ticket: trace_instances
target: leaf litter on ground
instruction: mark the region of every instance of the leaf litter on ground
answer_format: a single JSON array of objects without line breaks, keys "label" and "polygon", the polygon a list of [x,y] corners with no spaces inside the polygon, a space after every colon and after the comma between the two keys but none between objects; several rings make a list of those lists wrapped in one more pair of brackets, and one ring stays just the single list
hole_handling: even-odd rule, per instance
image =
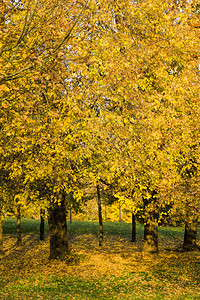
[{"label": "leaf litter on ground", "polygon": [[[141,236],[139,236],[136,243],[131,243],[130,238],[113,235],[106,235],[104,239],[104,243],[102,247],[98,247],[98,238],[95,234],[87,234],[74,234],[70,236],[71,257],[63,260],[49,260],[49,237],[47,234],[44,241],[40,241],[38,235],[34,234],[27,234],[23,235],[23,242],[22,246],[16,246],[16,237],[13,233],[4,235],[4,245],[5,255],[1,258],[0,265],[0,299],[11,299],[8,290],[15,291],[17,297],[19,290],[26,291],[27,288],[37,289],[42,286],[47,290],[60,291],[60,297],[58,294],[58,299],[95,299],[95,295],[99,295],[99,299],[143,299],[142,294],[145,299],[200,299],[200,251],[184,252],[174,251],[180,247],[181,239],[169,238],[161,235],[159,239],[159,248],[160,250],[158,254],[146,254],[141,251],[143,240]],[[30,296],[28,291],[23,294],[24,299],[28,299]],[[45,299],[47,291],[41,299]],[[65,298],[66,294],[72,296]],[[19,299],[23,295],[19,293]],[[39,288],[40,294],[43,293]],[[51,299],[50,295],[47,299]]]}]

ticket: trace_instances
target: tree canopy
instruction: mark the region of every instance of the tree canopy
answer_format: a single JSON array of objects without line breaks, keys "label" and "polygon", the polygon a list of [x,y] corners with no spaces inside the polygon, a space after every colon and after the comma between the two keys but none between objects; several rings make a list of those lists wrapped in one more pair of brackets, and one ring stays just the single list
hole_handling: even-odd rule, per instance
[{"label": "tree canopy", "polygon": [[199,203],[199,93],[199,6],[197,1],[132,1],[60,1],[35,0],[15,1],[1,1],[0,30],[1,34],[0,49],[0,146],[1,192],[4,202],[13,206],[16,201],[25,207],[29,202],[47,208],[52,202],[62,203],[63,195],[69,195],[72,191],[75,198],[80,200],[84,191],[81,187],[88,182],[105,181],[113,190],[113,194],[128,209],[133,212],[140,208],[142,202],[150,205],[149,199],[156,198],[152,201],[154,210],[173,202],[174,209],[183,208],[187,215],[189,202],[197,215]]}]

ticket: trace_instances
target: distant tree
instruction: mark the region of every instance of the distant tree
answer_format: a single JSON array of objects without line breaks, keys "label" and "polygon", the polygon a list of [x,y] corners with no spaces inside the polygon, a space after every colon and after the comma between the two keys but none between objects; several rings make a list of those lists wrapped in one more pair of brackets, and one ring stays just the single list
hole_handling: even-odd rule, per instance
[{"label": "distant tree", "polygon": [[99,239],[99,246],[102,246],[103,244],[103,225],[102,210],[101,196],[100,185],[101,184],[97,183],[97,196],[98,206],[98,210],[99,226],[99,232],[100,230]]},{"label": "distant tree", "polygon": [[136,242],[136,218],[134,213],[132,213],[132,236],[131,240],[133,243]]},{"label": "distant tree", "polygon": [[21,209],[20,204],[17,204],[17,244],[20,245],[22,244],[22,240],[21,225]]},{"label": "distant tree", "polygon": [[44,220],[45,214],[45,210],[44,209],[40,209],[40,240],[44,240],[44,234],[45,224]]}]

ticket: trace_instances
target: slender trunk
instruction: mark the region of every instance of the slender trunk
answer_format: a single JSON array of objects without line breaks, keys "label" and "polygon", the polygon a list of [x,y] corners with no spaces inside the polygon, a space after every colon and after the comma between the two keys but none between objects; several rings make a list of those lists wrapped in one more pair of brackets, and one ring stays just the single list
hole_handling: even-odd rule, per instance
[{"label": "slender trunk", "polygon": [[143,251],[145,252],[154,253],[158,252],[158,210],[156,198],[156,192],[154,192],[153,191],[151,199],[143,199],[144,203],[145,214],[144,223],[144,240]]},{"label": "slender trunk", "polygon": [[72,223],[72,209],[70,207],[70,223]]},{"label": "slender trunk", "polygon": [[4,254],[3,247],[3,214],[0,206],[0,255],[3,255]]},{"label": "slender trunk", "polygon": [[97,186],[97,194],[98,204],[98,208],[99,224],[100,233],[99,238],[99,246],[102,246],[103,244],[103,225],[102,214],[101,199],[100,187],[98,183]]},{"label": "slender trunk", "polygon": [[105,207],[105,222],[107,222],[107,217],[106,204]]},{"label": "slender trunk", "polygon": [[121,224],[121,207],[119,203],[119,221]]},{"label": "slender trunk", "polygon": [[86,204],[86,221],[90,220],[88,218],[88,204]]},{"label": "slender trunk", "polygon": [[68,243],[67,225],[66,220],[66,209],[65,196],[62,192],[56,197],[55,201],[50,202],[49,213],[49,220],[50,244],[50,258],[60,258],[64,257],[70,253]]},{"label": "slender trunk", "polygon": [[20,205],[17,205],[17,244],[20,245],[22,244],[22,240],[21,229],[21,210]]},{"label": "slender trunk", "polygon": [[135,215],[136,214],[132,213],[132,242],[136,242],[136,222]]},{"label": "slender trunk", "polygon": [[40,209],[40,240],[44,240],[44,222],[45,210],[44,209]]},{"label": "slender trunk", "polygon": [[69,203],[69,210],[70,216],[69,214],[70,219],[71,220],[69,220],[71,225],[72,221],[72,209],[74,201],[73,192],[70,192],[68,197],[69,201],[68,199]]},{"label": "slender trunk", "polygon": [[186,214],[185,226],[184,239],[183,248],[187,250],[192,250],[196,248],[197,248],[197,240],[196,242],[197,236],[198,217],[198,209],[196,208],[194,208],[192,213],[188,208],[187,216]]}]

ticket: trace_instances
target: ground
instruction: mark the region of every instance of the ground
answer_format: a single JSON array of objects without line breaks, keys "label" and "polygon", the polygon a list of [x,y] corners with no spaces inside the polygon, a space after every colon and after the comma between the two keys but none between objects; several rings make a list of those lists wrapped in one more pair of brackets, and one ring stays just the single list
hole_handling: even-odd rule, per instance
[{"label": "ground", "polygon": [[189,299],[200,299],[200,251],[184,252],[180,250],[181,238],[170,236],[160,235],[159,242],[159,253],[150,255],[141,252],[142,246],[142,236],[139,236],[136,243],[131,243],[130,238],[114,235],[107,235],[104,240],[104,246],[99,249],[98,242],[98,237],[92,233],[82,234],[70,234],[70,244],[72,255],[64,260],[49,260],[49,238],[47,233],[44,241],[40,241],[37,234],[27,234],[23,235],[23,246],[16,246],[16,234],[5,234],[4,239],[4,243],[5,255],[2,257],[0,265],[0,299],[107,299]]}]

